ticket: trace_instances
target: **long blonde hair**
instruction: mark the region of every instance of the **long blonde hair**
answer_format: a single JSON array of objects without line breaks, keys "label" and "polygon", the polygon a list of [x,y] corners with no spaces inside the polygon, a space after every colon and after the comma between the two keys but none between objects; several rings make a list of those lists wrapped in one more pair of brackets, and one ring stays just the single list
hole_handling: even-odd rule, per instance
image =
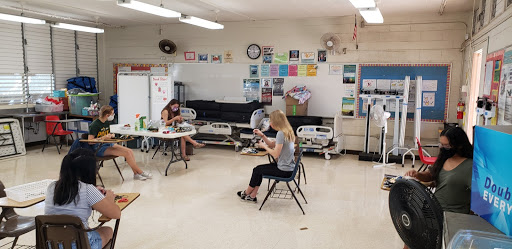
[{"label": "long blonde hair", "polygon": [[277,111],[273,111],[270,115],[270,122],[275,129],[284,133],[285,139],[286,140],[290,142],[294,142],[295,141],[295,137],[294,132],[285,114],[280,110],[275,110]]}]

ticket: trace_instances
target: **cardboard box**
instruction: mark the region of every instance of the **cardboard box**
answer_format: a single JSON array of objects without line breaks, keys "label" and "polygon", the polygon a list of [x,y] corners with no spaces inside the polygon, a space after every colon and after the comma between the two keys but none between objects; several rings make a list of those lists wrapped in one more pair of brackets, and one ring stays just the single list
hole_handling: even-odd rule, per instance
[{"label": "cardboard box", "polygon": [[285,102],[286,100],[286,115],[289,116],[307,116],[308,102],[307,100],[304,104],[299,104],[299,101],[296,99],[290,97],[286,97]]}]

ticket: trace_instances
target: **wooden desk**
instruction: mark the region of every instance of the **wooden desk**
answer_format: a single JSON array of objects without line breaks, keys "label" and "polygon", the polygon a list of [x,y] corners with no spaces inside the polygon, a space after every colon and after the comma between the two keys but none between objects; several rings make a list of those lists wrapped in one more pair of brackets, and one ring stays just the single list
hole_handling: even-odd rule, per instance
[{"label": "wooden desk", "polygon": [[32,206],[45,200],[45,196],[37,198],[30,200],[29,200],[22,202],[18,202],[10,199],[6,197],[0,198],[0,208],[24,208]]},{"label": "wooden desk", "polygon": [[[119,195],[124,197],[128,199],[128,201],[126,202],[120,202],[116,201],[116,204],[121,210],[122,211],[136,199],[140,196],[140,193],[118,193],[115,195]],[[111,249],[114,249],[115,244],[117,236],[120,220],[121,219],[116,219],[116,221],[111,244]],[[103,215],[99,218],[99,220],[98,221],[103,223],[106,222],[110,221],[111,219]]]}]

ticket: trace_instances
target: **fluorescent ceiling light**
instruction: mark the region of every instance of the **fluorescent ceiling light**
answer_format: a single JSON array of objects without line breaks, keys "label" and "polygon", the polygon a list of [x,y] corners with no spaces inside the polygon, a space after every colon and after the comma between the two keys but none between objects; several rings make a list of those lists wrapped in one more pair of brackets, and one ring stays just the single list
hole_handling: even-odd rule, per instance
[{"label": "fluorescent ceiling light", "polygon": [[179,18],[179,21],[190,24],[198,26],[209,29],[223,29],[224,27],[224,25],[218,23],[195,17],[191,16],[185,16]]},{"label": "fluorescent ceiling light", "polygon": [[17,22],[27,23],[34,24],[44,24],[46,23],[45,20],[35,19],[36,18],[31,18],[20,16],[13,15],[3,14],[0,13],[0,20],[12,21]]},{"label": "fluorescent ceiling light", "polygon": [[355,8],[359,8],[357,9],[364,8],[375,8],[376,6],[375,1],[373,0],[349,0]]},{"label": "fluorescent ceiling light", "polygon": [[88,32],[93,33],[104,33],[104,29],[95,28],[91,27],[76,25],[69,24],[63,23],[57,23],[51,25],[52,27],[66,29],[78,31]]},{"label": "fluorescent ceiling light", "polygon": [[377,8],[369,8],[365,9],[359,9],[360,13],[364,19],[367,23],[383,23],[384,21],[383,17],[379,9]]},{"label": "fluorescent ceiling light", "polygon": [[172,10],[157,6],[152,5],[137,1],[133,0],[117,0],[117,5],[136,10],[156,15],[169,18],[173,18],[180,17],[181,13]]}]

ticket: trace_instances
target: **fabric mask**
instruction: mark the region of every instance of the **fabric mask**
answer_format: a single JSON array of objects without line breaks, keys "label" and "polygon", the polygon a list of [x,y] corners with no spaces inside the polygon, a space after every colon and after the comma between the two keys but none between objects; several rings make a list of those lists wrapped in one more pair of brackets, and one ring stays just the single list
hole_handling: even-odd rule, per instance
[{"label": "fabric mask", "polygon": [[180,108],[176,107],[171,109],[173,113],[174,112],[178,111],[178,109]]},{"label": "fabric mask", "polygon": [[110,116],[106,119],[109,121],[113,121],[114,119],[114,114]]},{"label": "fabric mask", "polygon": [[440,149],[443,154],[444,154],[449,158],[453,157],[456,153],[455,149],[453,148],[448,149],[446,148],[442,148]]}]

